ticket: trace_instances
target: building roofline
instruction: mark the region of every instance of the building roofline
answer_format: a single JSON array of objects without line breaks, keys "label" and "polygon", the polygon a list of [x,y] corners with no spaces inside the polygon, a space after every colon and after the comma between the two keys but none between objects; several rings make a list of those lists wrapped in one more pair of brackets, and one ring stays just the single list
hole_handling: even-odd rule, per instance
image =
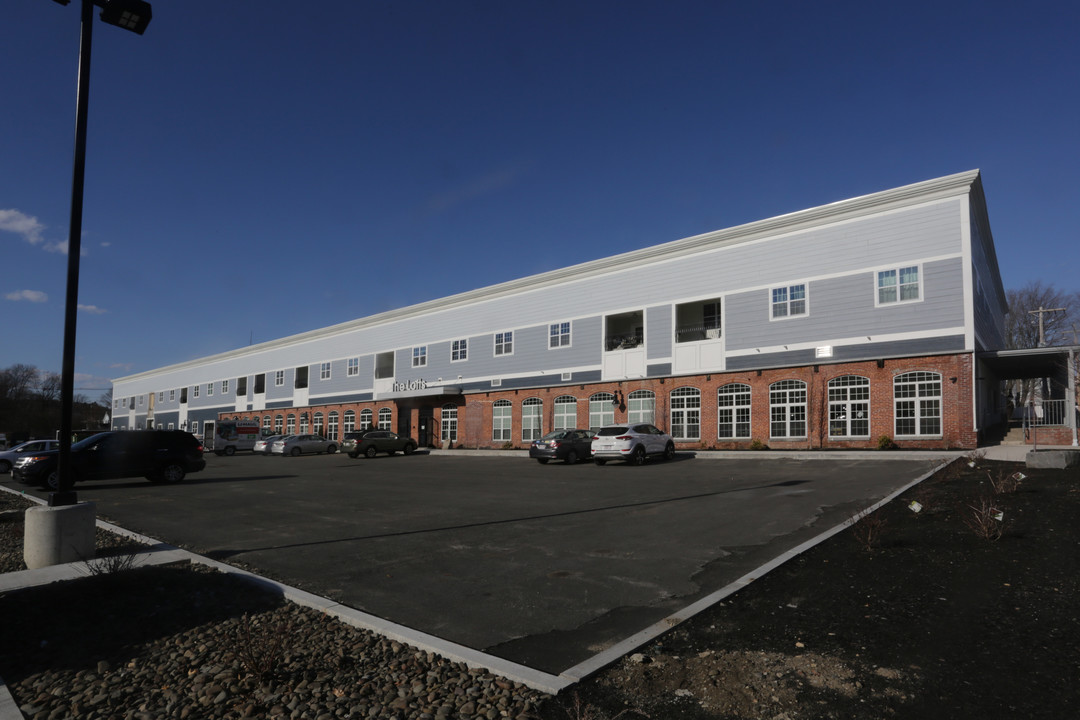
[{"label": "building roofline", "polygon": [[644,264],[752,241],[767,236],[795,232],[887,210],[916,205],[966,194],[979,184],[980,171],[975,169],[731,227],[643,248],[420,303],[269,341],[113,379],[113,383],[134,381],[204,364],[242,357],[356,330],[423,315],[436,310],[443,311],[524,291],[566,282],[593,274],[611,272]]}]

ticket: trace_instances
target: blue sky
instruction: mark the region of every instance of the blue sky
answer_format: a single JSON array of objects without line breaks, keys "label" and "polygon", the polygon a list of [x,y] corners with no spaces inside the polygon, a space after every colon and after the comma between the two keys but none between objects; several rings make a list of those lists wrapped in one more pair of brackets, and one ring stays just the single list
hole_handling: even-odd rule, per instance
[{"label": "blue sky", "polygon": [[[95,400],[110,379],[560,267],[962,171],[981,168],[1004,286],[1016,289],[1036,280],[1076,292],[1080,168],[1080,8],[1068,2],[623,2],[539,0],[329,0],[316,4],[262,0],[153,0],[154,21],[141,37],[95,20],[75,388]],[[0,368],[23,362],[50,371],[60,370],[79,33],[78,2],[66,7],[47,0],[10,0],[0,27],[4,101],[0,130]]]}]

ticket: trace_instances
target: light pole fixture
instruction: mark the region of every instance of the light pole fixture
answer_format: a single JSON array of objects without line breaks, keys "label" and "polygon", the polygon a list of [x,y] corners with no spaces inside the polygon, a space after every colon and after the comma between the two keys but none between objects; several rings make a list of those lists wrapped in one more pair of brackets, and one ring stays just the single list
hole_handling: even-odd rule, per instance
[{"label": "light pole fixture", "polygon": [[[78,74],[76,123],[70,224],[69,231],[66,292],[61,381],[61,412],[58,461],[58,491],[49,495],[49,506],[71,505],[77,502],[71,465],[71,454],[76,328],[85,167],[86,135],[93,19],[93,9],[95,5],[102,8],[100,18],[105,22],[142,35],[151,19],[151,5],[143,0],[81,0],[81,29]],[[62,5],[68,5],[71,0],[53,0]]]}]

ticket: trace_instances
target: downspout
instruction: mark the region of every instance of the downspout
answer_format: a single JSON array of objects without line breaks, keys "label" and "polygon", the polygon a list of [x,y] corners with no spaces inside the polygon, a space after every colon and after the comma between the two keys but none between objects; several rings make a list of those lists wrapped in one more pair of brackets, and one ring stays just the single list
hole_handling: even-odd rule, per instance
[{"label": "downspout", "polygon": [[1069,352],[1068,363],[1069,399],[1074,400],[1074,411],[1068,414],[1070,418],[1069,422],[1072,432],[1072,446],[1077,448],[1078,444],[1077,419],[1077,408],[1076,367],[1075,348],[1070,348]]}]

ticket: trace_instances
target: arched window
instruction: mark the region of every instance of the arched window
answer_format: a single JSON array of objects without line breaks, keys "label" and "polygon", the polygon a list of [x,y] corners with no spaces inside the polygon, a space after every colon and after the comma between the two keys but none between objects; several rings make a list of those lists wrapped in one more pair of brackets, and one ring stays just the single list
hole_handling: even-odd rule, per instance
[{"label": "arched window", "polygon": [[325,436],[324,420],[324,416],[322,412],[315,412],[313,420],[313,433],[321,436]]},{"label": "arched window", "polygon": [[542,436],[542,419],[543,401],[539,398],[533,397],[525,399],[522,403],[522,440],[528,442],[538,439]]},{"label": "arched window", "polygon": [[774,438],[804,438],[807,434],[807,400],[806,383],[796,380],[785,380],[770,384],[770,435]]},{"label": "arched window", "polygon": [[343,431],[347,433],[355,431],[355,419],[356,415],[354,410],[348,410],[344,412],[343,419]]},{"label": "arched window", "polygon": [[675,439],[692,440],[700,438],[700,392],[697,388],[689,387],[680,387],[671,392],[671,434]]},{"label": "arched window", "polygon": [[456,405],[452,404],[447,404],[441,407],[441,439],[445,441],[457,442],[458,437],[458,409]]},{"label": "arched window", "polygon": [[512,435],[512,403],[508,400],[498,400],[493,405],[493,417],[492,421],[493,435],[492,440],[500,442],[510,442]]},{"label": "arched window", "polygon": [[852,437],[870,437],[869,409],[870,389],[870,380],[865,377],[849,375],[832,378],[828,384],[829,420],[829,438]]},{"label": "arched window", "polygon": [[938,436],[942,435],[941,412],[942,391],[941,375],[933,372],[917,371],[899,375],[894,378],[894,404],[895,436]]},{"label": "arched window", "polygon": [[380,408],[378,412],[378,430],[391,430],[392,426],[392,412],[390,408]]},{"label": "arched window", "polygon": [[280,413],[274,417],[274,434],[279,435],[283,434],[283,417]]},{"label": "arched window", "polygon": [[272,426],[272,419],[270,415],[266,415],[262,417],[262,429],[267,432],[262,433],[265,435],[269,434]]},{"label": "arched window", "polygon": [[554,407],[553,430],[569,429],[573,429],[577,427],[577,399],[572,396],[559,396],[554,401]]},{"label": "arched window", "polygon": [[339,414],[337,411],[330,411],[328,414],[327,433],[327,437],[334,440],[339,440],[338,428]]},{"label": "arched window", "polygon": [[603,427],[614,424],[614,405],[615,397],[612,393],[602,392],[591,396],[589,400],[589,428],[595,431]]},{"label": "arched window", "polygon": [[627,399],[628,407],[628,423],[642,423],[655,424],[654,414],[655,406],[655,395],[652,391],[646,390],[637,390],[630,393]]},{"label": "arched window", "polygon": [[751,386],[737,382],[720,387],[717,392],[718,416],[718,439],[749,439],[751,435]]},{"label": "arched window", "polygon": [[292,435],[296,433],[296,419],[294,414],[291,413],[286,416],[286,434]]},{"label": "arched window", "polygon": [[371,409],[363,409],[360,414],[360,430],[367,430],[372,428],[373,422],[373,414]]},{"label": "arched window", "polygon": [[306,412],[301,412],[300,415],[299,432],[302,434],[307,434],[309,431],[309,414]]}]

